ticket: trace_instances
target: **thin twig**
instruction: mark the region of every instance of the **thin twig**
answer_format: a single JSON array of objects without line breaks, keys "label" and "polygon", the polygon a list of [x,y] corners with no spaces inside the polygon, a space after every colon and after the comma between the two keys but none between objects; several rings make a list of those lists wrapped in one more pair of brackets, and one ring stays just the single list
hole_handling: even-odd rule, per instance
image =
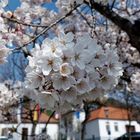
[{"label": "thin twig", "polygon": [[93,27],[84,15],[77,9],[76,10],[81,17],[86,21],[87,25],[91,28],[93,28]]},{"label": "thin twig", "polygon": [[46,130],[46,128],[48,124],[49,123],[51,118],[54,116],[55,112],[54,110],[51,115],[50,115],[48,120],[47,121],[43,130],[44,133]]},{"label": "thin twig", "polygon": [[24,21],[19,20],[14,17],[12,17],[10,18],[3,15],[1,15],[2,18],[6,18],[8,20],[12,22],[16,22],[15,23],[27,26],[38,27],[42,27],[43,28],[48,26],[46,25],[42,25],[29,23],[25,23]]},{"label": "thin twig", "polygon": [[51,24],[47,27],[44,29],[38,34],[33,38],[22,46],[17,48],[14,49],[17,50],[18,50],[30,44],[35,40],[39,38],[39,37],[45,33],[54,26],[58,23],[60,22],[67,17],[71,15],[72,12],[82,5],[83,4],[80,4],[76,6],[66,14],[59,19],[55,21],[55,22]]},{"label": "thin twig", "polygon": [[112,4],[110,9],[112,10],[116,1],[117,0],[113,0]]}]

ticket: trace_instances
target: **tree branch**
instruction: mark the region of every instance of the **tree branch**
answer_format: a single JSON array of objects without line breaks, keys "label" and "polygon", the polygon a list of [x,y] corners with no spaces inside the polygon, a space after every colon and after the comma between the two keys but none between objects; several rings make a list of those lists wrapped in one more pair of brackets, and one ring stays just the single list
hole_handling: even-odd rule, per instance
[{"label": "tree branch", "polygon": [[130,39],[129,44],[130,42],[132,46],[136,48],[139,52],[140,54],[140,19],[136,20],[134,24],[132,23],[127,19],[123,17],[122,17],[116,13],[112,10],[110,8],[108,5],[103,5],[100,3],[96,2],[92,0],[90,0],[90,3],[85,0],[84,3],[86,4],[90,7],[94,9],[100,13],[102,15],[111,21],[116,25],[122,30],[127,33]]},{"label": "tree branch", "polygon": [[29,23],[25,23],[24,21],[19,20],[14,17],[10,17],[10,18],[3,15],[1,15],[1,17],[6,19],[12,22],[26,26],[37,27],[42,27],[43,28],[48,26],[46,25],[42,25]]},{"label": "tree branch", "polygon": [[17,48],[15,49],[18,50],[25,47],[30,44],[35,40],[39,38],[40,36],[44,34],[54,26],[58,23],[60,22],[67,17],[71,15],[72,12],[76,10],[76,9],[82,5],[83,4],[80,4],[76,6],[66,14],[57,20],[56,21],[45,28],[38,34],[28,42],[24,44],[24,45]]}]

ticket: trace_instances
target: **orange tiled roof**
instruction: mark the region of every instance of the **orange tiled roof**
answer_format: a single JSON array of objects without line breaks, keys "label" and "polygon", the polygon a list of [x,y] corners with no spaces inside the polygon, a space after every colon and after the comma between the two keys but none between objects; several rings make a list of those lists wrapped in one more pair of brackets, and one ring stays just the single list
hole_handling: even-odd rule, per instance
[{"label": "orange tiled roof", "polygon": [[[24,108],[23,107],[22,112],[21,118],[23,123],[30,123],[31,121],[31,117],[29,111],[30,113],[30,111]],[[38,123],[46,123],[48,121],[49,117],[50,116],[46,114],[48,113],[41,113],[39,117]],[[59,121],[60,120],[56,119],[53,115],[49,121],[49,123],[58,123]],[[32,118],[34,115],[34,113],[32,113]]]},{"label": "orange tiled roof", "polygon": [[[47,114],[43,113],[41,113],[39,118],[38,123],[46,123],[48,121],[49,117]],[[50,118],[52,119],[49,120],[49,123],[58,123],[59,121],[59,120],[54,118],[54,116]],[[22,122],[25,123],[30,123],[31,121],[29,116],[27,120],[27,117],[25,120],[22,116]],[[25,116],[24,115],[24,117],[25,117]]]},{"label": "orange tiled roof", "polygon": [[[113,107],[106,107],[101,107],[101,108],[91,111],[89,115],[89,119],[86,121],[89,121],[97,119],[104,119],[109,118],[107,119],[122,120],[128,120],[128,113],[126,109]],[[106,108],[108,108],[108,117],[105,113],[105,112]]]},{"label": "orange tiled roof", "polygon": [[[47,114],[43,113],[42,113],[39,118],[39,121],[38,122],[44,123],[42,122],[46,123],[48,121],[49,117]],[[58,119],[56,119],[53,117],[52,117],[49,122],[50,123],[58,123]]]}]

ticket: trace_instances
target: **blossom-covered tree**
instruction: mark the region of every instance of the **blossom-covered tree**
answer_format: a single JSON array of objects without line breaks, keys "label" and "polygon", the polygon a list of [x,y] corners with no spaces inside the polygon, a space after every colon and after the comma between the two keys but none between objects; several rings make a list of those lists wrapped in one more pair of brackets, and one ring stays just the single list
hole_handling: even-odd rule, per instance
[{"label": "blossom-covered tree", "polygon": [[[1,63],[5,62],[5,57],[10,53],[17,53],[22,52],[29,62],[25,70],[26,76],[23,82],[23,86],[16,91],[19,97],[24,96],[34,100],[44,108],[46,108],[63,113],[69,110],[75,109],[80,106],[85,102],[94,101],[98,98],[102,98],[107,93],[116,87],[119,81],[124,80],[128,82],[129,89],[136,92],[140,91],[139,80],[140,70],[139,72],[140,62],[140,21],[139,17],[140,13],[140,0],[60,0],[55,1],[47,0],[20,0],[20,6],[13,11],[4,10],[8,4],[8,0],[0,0],[0,13],[1,31],[0,36],[1,40],[0,57]],[[47,8],[48,3],[53,4],[56,10]],[[5,96],[1,91],[1,97]]]}]

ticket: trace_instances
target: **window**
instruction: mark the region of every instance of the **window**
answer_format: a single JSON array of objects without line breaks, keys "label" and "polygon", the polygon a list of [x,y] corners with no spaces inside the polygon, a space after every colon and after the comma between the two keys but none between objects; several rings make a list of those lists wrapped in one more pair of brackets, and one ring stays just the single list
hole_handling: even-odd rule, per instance
[{"label": "window", "polygon": [[2,131],[2,136],[6,136],[8,131],[8,129],[7,128],[3,128]]},{"label": "window", "polygon": [[22,140],[28,140],[28,128],[23,128],[22,131]]},{"label": "window", "polygon": [[10,128],[2,128],[2,136],[9,136],[10,134]]},{"label": "window", "polygon": [[109,122],[106,122],[106,130],[109,136],[111,134],[110,127],[110,126]]},{"label": "window", "polygon": [[131,125],[132,126],[127,125],[125,126],[126,128],[126,132],[135,132],[135,126]]},{"label": "window", "polygon": [[119,131],[118,127],[118,123],[116,121],[114,124],[114,128],[117,133]]}]

